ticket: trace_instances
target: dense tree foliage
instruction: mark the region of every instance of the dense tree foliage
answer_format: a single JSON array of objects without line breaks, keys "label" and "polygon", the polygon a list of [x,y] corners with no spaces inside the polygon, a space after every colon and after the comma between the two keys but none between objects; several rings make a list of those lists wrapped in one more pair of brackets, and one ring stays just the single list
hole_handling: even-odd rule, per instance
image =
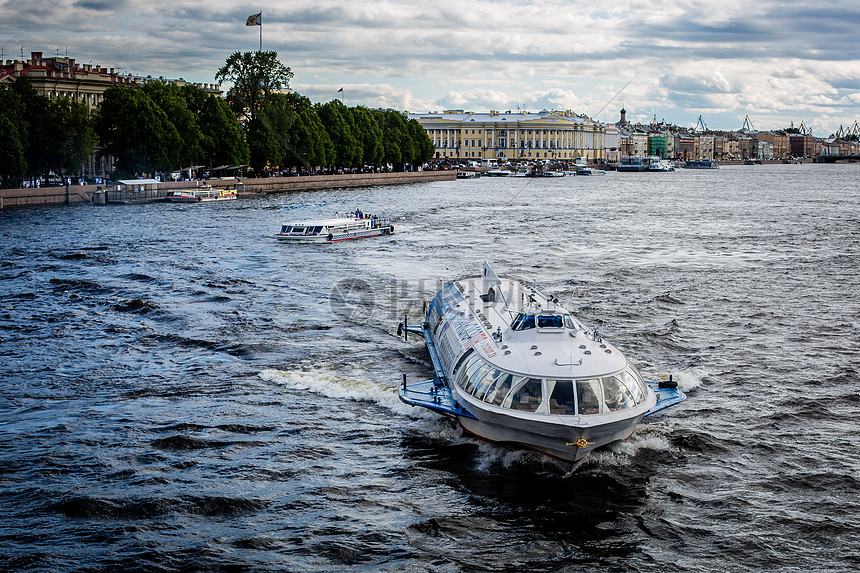
[{"label": "dense tree foliage", "polygon": [[204,159],[203,164],[215,166],[244,164],[248,162],[248,147],[240,126],[225,101],[192,85],[186,85],[181,88],[188,110],[196,116],[201,134],[200,146],[203,152]]},{"label": "dense tree foliage", "polygon": [[166,112],[160,108],[144,90],[126,86],[114,86],[105,91],[97,119],[96,126],[103,148],[103,152],[114,156],[116,170],[120,176],[128,177],[138,174],[169,171],[179,166],[182,137],[177,129],[171,122]]},{"label": "dense tree foliage", "polygon": [[400,170],[429,161],[436,150],[419,123],[394,110],[371,110],[362,106],[351,108],[336,100],[314,105],[309,99],[288,89],[292,71],[277,60],[277,52],[232,53],[215,78],[232,84],[225,101],[194,86],[152,81],[141,87],[113,86],[104,91],[99,110],[92,114],[86,104],[62,97],[50,99],[37,93],[25,77],[0,89],[0,181],[9,186],[29,176],[78,174],[98,141],[100,154],[113,157],[117,175],[130,177],[168,172],[193,166],[250,165],[254,173],[289,168],[308,170],[324,169],[389,168]]},{"label": "dense tree foliage", "polygon": [[232,86],[227,93],[227,99],[230,107],[238,117],[247,116],[253,120],[266,102],[269,95],[289,88],[289,81],[293,76],[292,71],[278,60],[276,51],[257,51],[255,52],[235,52],[228,57],[224,66],[218,70],[215,77],[218,82],[230,82]]},{"label": "dense tree foliage", "polygon": [[0,178],[4,187],[13,185],[14,182],[23,178],[27,170],[26,154],[28,145],[27,128],[24,119],[24,107],[19,97],[10,89],[0,89]]},{"label": "dense tree foliage", "polygon": [[74,101],[66,97],[49,98],[37,93],[26,77],[21,77],[9,86],[0,88],[0,178],[5,186],[17,184],[22,178],[47,176],[52,170],[60,175],[77,173],[92,151],[96,141],[89,109],[84,103]]},{"label": "dense tree foliage", "polygon": [[325,104],[316,106],[316,111],[334,147],[333,165],[341,167],[361,167],[362,150],[353,132],[355,127],[350,125],[351,113],[339,100],[333,100]]},{"label": "dense tree foliage", "polygon": [[151,82],[142,88],[115,86],[105,91],[96,121],[96,129],[103,147],[102,153],[113,155],[117,172],[121,177],[162,172],[209,163],[215,165],[245,163],[248,158],[248,147],[241,129],[224,102],[194,86],[179,86],[162,82]]},{"label": "dense tree foliage", "polygon": [[351,120],[350,124],[359,143],[361,151],[361,163],[364,165],[380,165],[382,162],[384,148],[382,140],[382,131],[375,119],[372,111],[365,107],[358,106],[350,109],[351,113]]},{"label": "dense tree foliage", "polygon": [[290,153],[284,157],[284,166],[300,168],[311,168],[315,166],[330,166],[334,161],[335,149],[313,105],[309,99],[296,93],[291,93],[283,96],[285,102],[295,114],[295,119],[287,135]]}]

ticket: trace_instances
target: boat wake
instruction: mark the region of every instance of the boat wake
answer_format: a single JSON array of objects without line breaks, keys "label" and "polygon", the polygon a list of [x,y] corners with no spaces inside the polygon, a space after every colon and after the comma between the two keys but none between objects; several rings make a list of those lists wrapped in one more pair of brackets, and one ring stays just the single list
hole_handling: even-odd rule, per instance
[{"label": "boat wake", "polygon": [[261,379],[300,390],[306,390],[329,398],[371,402],[402,415],[407,415],[417,418],[435,418],[432,413],[421,408],[415,408],[402,403],[398,397],[397,387],[385,387],[374,381],[356,376],[345,376],[333,370],[322,368],[311,370],[286,370],[268,369],[258,373]]},{"label": "boat wake", "polygon": [[[709,376],[708,372],[701,368],[692,366],[671,373],[673,381],[677,383],[678,389],[685,393],[692,391],[701,386],[705,378]],[[670,373],[651,374],[650,372],[642,371],[646,379],[661,382],[669,381]]]}]

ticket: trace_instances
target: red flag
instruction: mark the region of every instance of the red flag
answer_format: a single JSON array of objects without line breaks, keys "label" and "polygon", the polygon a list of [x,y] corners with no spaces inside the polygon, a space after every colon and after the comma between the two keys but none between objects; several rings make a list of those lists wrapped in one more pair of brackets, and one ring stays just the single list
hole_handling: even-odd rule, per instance
[{"label": "red flag", "polygon": [[340,88],[338,91],[338,93],[342,93],[343,92],[343,88]]}]

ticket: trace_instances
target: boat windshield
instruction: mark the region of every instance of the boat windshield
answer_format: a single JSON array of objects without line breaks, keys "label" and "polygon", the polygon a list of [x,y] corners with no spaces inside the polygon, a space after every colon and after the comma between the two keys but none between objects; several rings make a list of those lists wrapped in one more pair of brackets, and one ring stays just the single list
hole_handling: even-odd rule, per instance
[{"label": "boat windshield", "polygon": [[514,318],[511,324],[511,329],[515,331],[521,331],[536,328],[574,328],[574,324],[572,318],[568,315],[537,315],[521,313]]},{"label": "boat windshield", "polygon": [[622,372],[604,377],[574,380],[530,378],[499,370],[474,353],[462,361],[455,383],[468,395],[493,406],[525,412],[555,415],[591,415],[608,414],[636,407],[645,403],[648,397],[646,384],[634,366],[630,365]]},{"label": "boat windshield", "polygon": [[564,327],[562,315],[552,315],[550,316],[537,316],[537,324],[538,328],[560,328]]},{"label": "boat windshield", "polygon": [[536,327],[535,319],[535,315],[527,315],[523,313],[519,313],[515,318],[511,325],[512,330],[517,331],[532,329]]}]

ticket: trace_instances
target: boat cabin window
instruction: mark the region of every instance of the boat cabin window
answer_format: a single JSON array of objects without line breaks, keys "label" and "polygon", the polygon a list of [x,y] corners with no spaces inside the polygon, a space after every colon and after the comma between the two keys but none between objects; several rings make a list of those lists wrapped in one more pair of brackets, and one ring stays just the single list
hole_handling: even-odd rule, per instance
[{"label": "boat cabin window", "polygon": [[457,378],[457,383],[461,388],[465,388],[467,382],[472,374],[483,362],[476,354],[471,358],[470,358],[460,372]]},{"label": "boat cabin window", "polygon": [[482,400],[488,389],[492,384],[502,373],[500,370],[494,369],[492,371],[487,373],[479,380],[477,382],[471,394],[479,400]]},{"label": "boat cabin window", "polygon": [[621,379],[615,376],[602,378],[604,394],[604,400],[606,408],[610,411],[618,411],[624,409],[630,408],[636,405],[632,394],[625,384],[623,383]]},{"label": "boat cabin window", "polygon": [[590,379],[588,380],[580,380],[576,381],[576,396],[579,414],[588,415],[597,414],[601,414],[601,398],[603,395],[599,379]]},{"label": "boat cabin window", "polygon": [[512,390],[505,403],[510,409],[529,412],[535,412],[541,404],[542,400],[542,383],[541,379],[527,378],[521,381]]},{"label": "boat cabin window", "polygon": [[490,387],[483,398],[485,402],[496,406],[500,405],[510,390],[512,383],[521,381],[524,378],[515,376],[512,374],[506,373],[495,380],[494,384]]},{"label": "boat cabin window", "polygon": [[306,227],[297,227],[295,226],[290,229],[290,234],[295,235],[301,235],[305,234],[306,230]]},{"label": "boat cabin window", "polygon": [[535,315],[527,315],[523,313],[519,313],[515,318],[511,325],[512,330],[516,331],[520,331],[535,328]]},{"label": "boat cabin window", "polygon": [[310,234],[315,235],[319,235],[322,230],[322,226],[315,226],[310,230]]},{"label": "boat cabin window", "polygon": [[575,406],[573,388],[573,382],[570,380],[547,380],[547,394],[550,396],[549,401],[549,413],[561,415],[574,415],[576,411]]},{"label": "boat cabin window", "polygon": [[632,396],[634,405],[638,405],[644,403],[647,399],[646,384],[636,368],[631,363],[622,375],[622,380]]},{"label": "boat cabin window", "polygon": [[575,325],[571,316],[569,315],[564,315],[564,326],[569,329],[574,329]]},{"label": "boat cabin window", "polygon": [[562,316],[558,315],[552,315],[548,316],[537,316],[537,328],[563,328],[564,325]]},{"label": "boat cabin window", "polygon": [[430,330],[435,336],[436,330],[441,321],[441,317],[437,305],[432,305],[430,311],[428,319],[428,323]]},{"label": "boat cabin window", "polygon": [[487,363],[482,361],[470,374],[463,387],[464,391],[469,394],[473,394],[480,381],[489,373],[493,370],[493,367]]},{"label": "boat cabin window", "polygon": [[473,354],[475,349],[471,348],[464,352],[460,357],[452,370],[452,373],[456,373],[463,363],[469,358],[474,358]]}]

